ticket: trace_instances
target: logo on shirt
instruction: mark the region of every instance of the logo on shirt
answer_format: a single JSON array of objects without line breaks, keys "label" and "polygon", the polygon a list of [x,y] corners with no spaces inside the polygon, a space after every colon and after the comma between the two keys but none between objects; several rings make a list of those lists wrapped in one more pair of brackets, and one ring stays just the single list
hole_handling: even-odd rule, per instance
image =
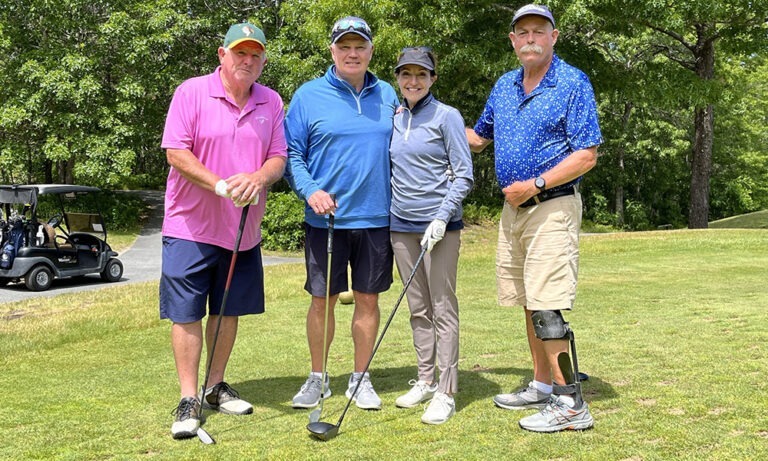
[{"label": "logo on shirt", "polygon": [[263,124],[268,121],[268,118],[263,116],[259,116],[254,119],[257,121],[261,124]]}]

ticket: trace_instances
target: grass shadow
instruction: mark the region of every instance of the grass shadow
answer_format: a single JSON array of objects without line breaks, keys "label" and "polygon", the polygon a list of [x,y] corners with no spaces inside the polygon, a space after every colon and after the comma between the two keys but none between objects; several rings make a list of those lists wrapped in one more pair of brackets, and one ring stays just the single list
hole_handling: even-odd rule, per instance
[{"label": "grass shadow", "polygon": [[[532,378],[530,369],[510,367],[506,368],[476,368],[469,370],[459,369],[459,391],[456,395],[457,411],[478,401],[487,401],[489,405],[493,405],[491,400],[494,395],[515,390],[526,385]],[[266,407],[284,414],[301,413],[308,414],[309,410],[295,409],[291,406],[291,400],[306,379],[306,375],[295,375],[263,378],[232,383],[246,400],[250,401],[256,407]],[[370,371],[372,383],[382,400],[382,407],[394,407],[395,399],[409,390],[408,381],[415,378],[415,366],[377,368]],[[588,380],[582,384],[585,400],[590,401],[616,398],[616,393],[612,386],[595,375],[590,375]],[[332,396],[328,400],[340,398],[346,403],[347,398],[344,394],[347,388],[349,374],[330,376]],[[499,385],[498,380],[490,379],[486,375],[503,375],[508,377],[509,386]]]}]

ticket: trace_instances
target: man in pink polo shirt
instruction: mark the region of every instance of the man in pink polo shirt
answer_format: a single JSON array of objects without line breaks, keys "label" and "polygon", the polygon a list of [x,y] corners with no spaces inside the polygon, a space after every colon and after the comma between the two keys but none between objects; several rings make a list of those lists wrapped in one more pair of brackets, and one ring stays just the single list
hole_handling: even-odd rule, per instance
[{"label": "man in pink polo shirt", "polygon": [[181,400],[175,411],[176,417],[171,429],[174,439],[194,437],[200,425],[201,402],[198,397],[198,376],[203,344],[202,320],[209,308],[204,340],[209,353],[215,330],[241,213],[241,206],[252,206],[242,236],[236,270],[231,283],[225,315],[222,319],[209,379],[202,405],[229,414],[251,414],[253,407],[224,381],[224,374],[236,337],[239,315],[264,313],[263,273],[260,247],[261,237],[260,225],[264,214],[267,188],[282,177],[286,161],[283,102],[277,92],[256,83],[266,63],[266,40],[262,31],[251,23],[241,23],[230,27],[218,52],[220,65],[212,74],[188,79],[177,88],[170,105],[162,141],[170,168],[167,183],[163,229],[162,272],[160,284],[160,318],[172,320],[171,341],[181,389]]}]

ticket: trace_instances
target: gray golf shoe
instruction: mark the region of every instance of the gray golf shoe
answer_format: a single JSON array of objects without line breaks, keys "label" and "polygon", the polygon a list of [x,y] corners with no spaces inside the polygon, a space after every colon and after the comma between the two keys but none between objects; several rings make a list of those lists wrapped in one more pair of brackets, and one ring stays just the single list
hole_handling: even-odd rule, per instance
[{"label": "gray golf shoe", "polygon": [[244,415],[253,413],[253,408],[251,404],[240,398],[239,393],[226,383],[222,381],[211,388],[207,389],[205,398],[203,403],[204,408],[216,410],[223,414]]},{"label": "gray golf shoe", "polygon": [[535,387],[533,382],[529,382],[528,386],[515,392],[507,394],[499,394],[493,397],[493,402],[499,407],[512,410],[533,409],[543,409],[549,401],[551,394],[542,392]]},{"label": "gray golf shoe", "polygon": [[[345,394],[347,398],[353,398],[352,399],[360,409],[380,410],[382,404],[381,400],[375,391],[370,380],[369,374],[367,372],[361,377],[357,376],[353,373],[350,377],[347,390]],[[352,397],[352,393],[360,379],[362,379],[356,394]]]},{"label": "gray golf shoe", "polygon": [[292,408],[313,408],[319,404],[321,398],[325,399],[332,395],[328,376],[326,373],[325,392],[323,395],[322,382],[321,378],[310,373],[309,376],[297,394],[292,398]]},{"label": "gray golf shoe", "polygon": [[577,407],[571,407],[562,401],[559,396],[553,395],[546,407],[536,414],[521,419],[519,422],[520,427],[527,430],[537,432],[556,432],[566,430],[585,430],[594,427],[594,420],[590,412],[586,402],[581,402],[581,405]]},{"label": "gray golf shoe", "polygon": [[197,431],[201,424],[200,417],[200,401],[195,397],[186,397],[181,400],[176,408],[171,413],[176,416],[171,428],[172,437],[175,439],[181,439],[190,438],[196,436]]}]

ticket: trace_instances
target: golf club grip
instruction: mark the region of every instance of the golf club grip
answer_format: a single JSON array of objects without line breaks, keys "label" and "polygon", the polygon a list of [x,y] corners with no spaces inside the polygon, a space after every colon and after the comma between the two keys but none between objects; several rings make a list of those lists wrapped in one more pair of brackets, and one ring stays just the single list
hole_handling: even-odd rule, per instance
[{"label": "golf club grip", "polygon": [[[333,212],[329,213],[328,233],[327,250],[328,254],[331,254],[333,250],[333,244],[334,222],[335,216]],[[336,201],[336,193],[329,193],[335,207]]]},{"label": "golf club grip", "polygon": [[[362,373],[363,376],[367,372],[387,330],[397,311],[399,306],[409,287],[417,271],[423,260],[428,248],[426,244],[422,247],[421,251],[405,284],[385,325],[377,340],[367,363]],[[362,381],[362,376],[361,378],[357,383],[342,413],[336,426],[340,426],[355,394],[356,394]]]},{"label": "golf club grip", "polygon": [[247,220],[248,212],[250,205],[245,205],[243,209],[241,216],[232,256],[225,286],[225,291],[221,307],[223,312],[223,310],[228,292],[234,272],[234,270],[244,228]]}]

